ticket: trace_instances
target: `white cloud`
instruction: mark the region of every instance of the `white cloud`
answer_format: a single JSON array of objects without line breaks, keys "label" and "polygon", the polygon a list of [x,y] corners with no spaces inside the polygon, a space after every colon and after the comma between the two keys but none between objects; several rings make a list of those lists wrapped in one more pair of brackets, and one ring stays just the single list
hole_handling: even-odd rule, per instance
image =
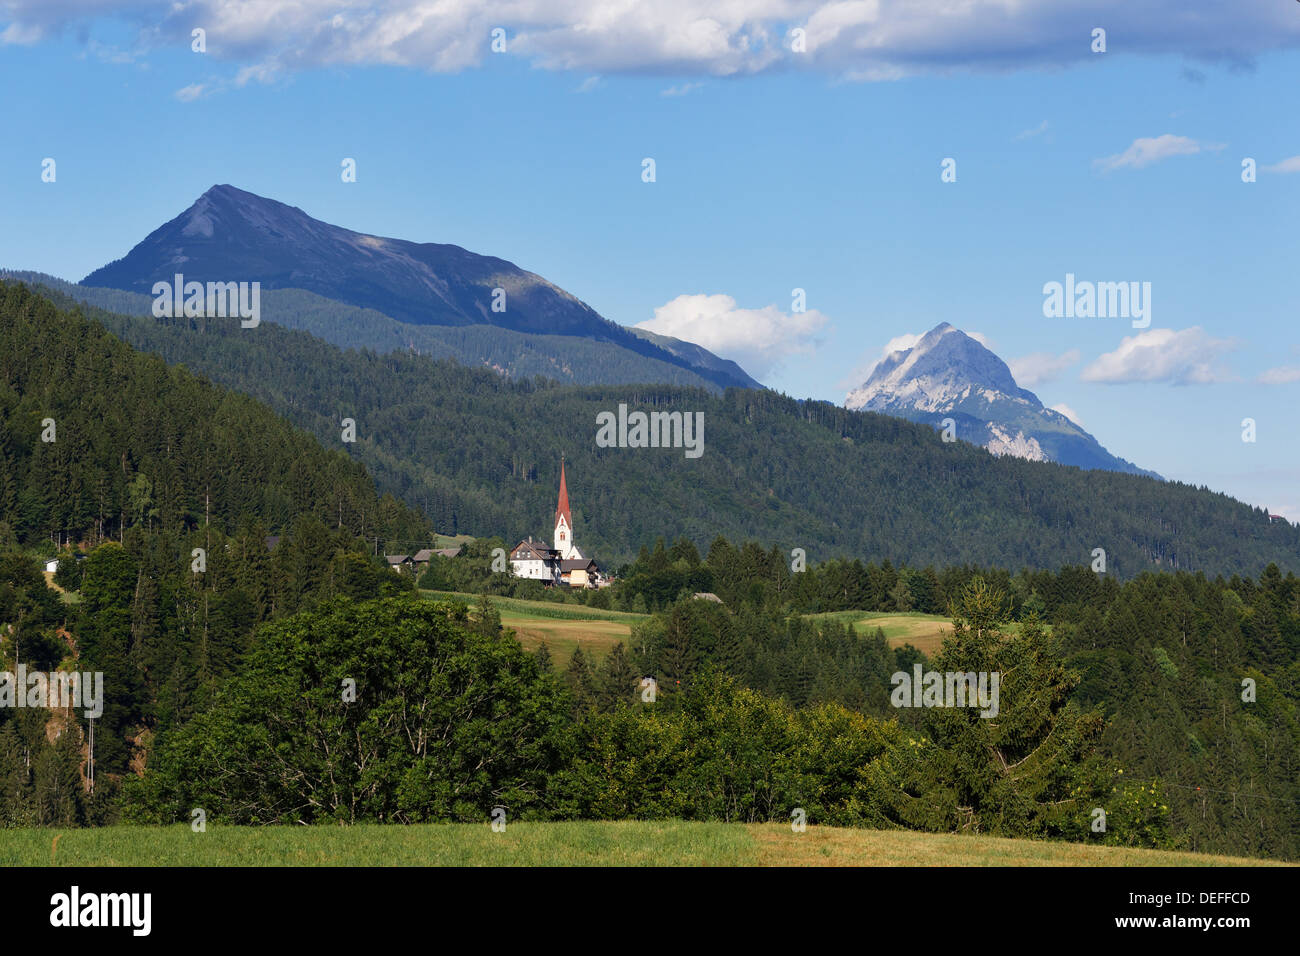
[{"label": "white cloud", "polygon": [[739,309],[734,298],[724,294],[684,294],[657,308],[653,319],[640,323],[636,327],[691,342],[738,363],[751,375],[760,379],[789,356],[811,352],[815,335],[829,320],[815,309],[800,313],[784,313],[775,304],[759,309]]},{"label": "white cloud", "polygon": [[686,83],[676,86],[670,87],[661,91],[661,96],[670,97],[674,97],[683,96],[704,85],[698,82]]},{"label": "white cloud", "polygon": [[1173,384],[1209,384],[1228,380],[1229,376],[1216,366],[1220,355],[1237,347],[1233,341],[1210,338],[1199,326],[1183,330],[1153,329],[1123,339],[1117,350],[1102,355],[1083,370],[1081,378],[1085,381],[1113,384],[1141,382],[1163,382]]},{"label": "white cloud", "polygon": [[199,98],[204,94],[205,88],[204,84],[191,84],[175,91],[174,97],[181,102],[191,102]]},{"label": "white cloud", "polygon": [[44,31],[36,26],[26,26],[20,22],[15,21],[8,24],[0,34],[0,43],[11,45],[32,45],[37,43],[44,37]]},{"label": "white cloud", "polygon": [[1275,164],[1262,167],[1263,171],[1273,173],[1300,173],[1300,155],[1296,155],[1285,159]]},{"label": "white cloud", "polygon": [[1043,120],[1039,126],[1034,128],[1024,130],[1015,137],[1016,140],[1023,140],[1035,137],[1047,131],[1048,127],[1048,120]]},{"label": "white cloud", "polygon": [[1058,356],[1050,353],[1035,353],[1009,360],[1008,365],[1017,384],[1026,389],[1039,384],[1056,380],[1065,370],[1078,362],[1082,356],[1078,349],[1072,349]]},{"label": "white cloud", "polygon": [[1123,167],[1141,168],[1171,157],[1182,155],[1192,155],[1205,151],[1216,151],[1224,148],[1224,144],[1210,144],[1197,141],[1190,138],[1171,134],[1164,134],[1155,138],[1137,138],[1124,152],[1100,159],[1094,160],[1094,165],[1106,173]]},{"label": "white cloud", "polygon": [[1283,366],[1266,370],[1257,377],[1258,383],[1269,385],[1277,385],[1293,383],[1300,380],[1300,367],[1294,366]]},{"label": "white cloud", "polygon": [[[1290,3],[1198,3],[1190,16],[1186,0],[1071,2],[1048,0],[624,0],[296,0],[187,0],[161,5],[155,0],[3,0],[0,4],[0,42],[29,43],[76,28],[99,29],[106,19],[134,25],[153,47],[187,45],[195,23],[208,30],[210,57],[259,66],[252,78],[272,77],[281,72],[332,66],[383,65],[451,73],[490,62],[490,32],[498,26],[507,30],[507,53],[544,68],[599,73],[652,73],[687,77],[739,75],[771,69],[813,69],[850,79],[873,81],[959,69],[994,71],[1060,66],[1092,59],[1089,38],[1099,18],[1130,54],[1176,54],[1198,61],[1246,67],[1264,53],[1300,48],[1300,21]],[[807,51],[791,51],[790,29],[806,30]]]},{"label": "white cloud", "polygon": [[580,85],[576,88],[575,92],[585,94],[593,91],[599,87],[602,83],[602,77],[593,75],[584,79]]},{"label": "white cloud", "polygon": [[101,62],[117,65],[125,65],[134,63],[143,55],[138,51],[123,50],[115,46],[102,44],[92,38],[87,44],[86,52],[94,56]]},{"label": "white cloud", "polygon": [[1063,403],[1050,406],[1051,410],[1056,411],[1063,415],[1075,424],[1082,428],[1084,427],[1079,415],[1069,406]]},{"label": "white cloud", "polygon": [[925,333],[905,333],[889,340],[882,350],[875,364],[897,351],[905,351],[915,346],[923,337]]},{"label": "white cloud", "polygon": [[879,354],[869,353],[862,356],[852,369],[836,384],[840,390],[848,390],[858,388],[869,379],[877,365],[895,351],[904,351],[911,348],[923,337],[923,333],[905,333],[889,340]]}]

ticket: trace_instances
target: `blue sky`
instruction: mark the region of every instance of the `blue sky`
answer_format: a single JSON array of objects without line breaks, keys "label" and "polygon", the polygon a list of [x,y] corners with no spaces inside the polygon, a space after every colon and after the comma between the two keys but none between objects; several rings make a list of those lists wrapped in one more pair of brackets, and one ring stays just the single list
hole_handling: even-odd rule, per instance
[{"label": "blue sky", "polygon": [[[630,5],[612,22],[595,3],[539,4],[520,22],[509,4],[447,5],[440,21],[420,21],[413,3],[266,2],[256,19],[238,4],[0,3],[0,89],[6,90],[6,131],[0,150],[0,267],[37,269],[75,280],[118,256],[219,182],[295,204],[317,218],[378,235],[458,244],[538,272],[621,324],[649,323],[739,361],[766,383],[792,395],[842,401],[891,341],[946,321],[981,336],[1048,405],[1063,405],[1112,452],[1172,478],[1209,486],[1300,521],[1300,448],[1294,420],[1300,394],[1300,109],[1300,5],[1244,1],[1218,22],[1215,4],[1154,1],[1139,13],[1117,4],[971,2],[981,20],[918,19],[894,2],[838,4],[736,0],[723,16],[689,0]],[[1069,273],[1086,280],[1151,282],[1151,328],[1139,331],[1125,318],[1045,319],[1042,286]],[[788,30],[803,24],[813,49],[795,57]],[[209,52],[191,52],[190,27],[207,22]],[[1091,52],[1090,27],[1109,24],[1106,53]],[[358,182],[340,181],[342,158],[357,159]],[[507,52],[490,52],[492,25],[505,29]],[[957,182],[939,181],[944,157],[957,160]],[[40,181],[44,158],[56,159],[57,182]],[[1241,182],[1245,157],[1257,161],[1257,182]],[[805,289],[808,312],[792,312],[793,289]],[[1257,421],[1257,442],[1241,441],[1245,417]],[[645,157],[656,160],[656,182],[641,181]]]}]

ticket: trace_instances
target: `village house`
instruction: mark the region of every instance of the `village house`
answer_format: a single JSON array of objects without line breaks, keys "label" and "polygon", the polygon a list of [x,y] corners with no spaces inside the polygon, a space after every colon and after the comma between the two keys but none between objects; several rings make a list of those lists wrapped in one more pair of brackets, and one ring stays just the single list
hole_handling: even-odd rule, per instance
[{"label": "village house", "polygon": [[433,557],[453,558],[459,555],[460,547],[438,549],[424,548],[410,555],[402,554],[385,554],[385,560],[391,569],[399,571],[408,568],[418,574],[426,570]]},{"label": "village house", "polygon": [[575,544],[564,463],[562,458],[560,482],[553,537],[553,547],[547,547],[544,542],[535,541],[531,536],[517,545],[510,555],[511,572],[515,576],[539,581],[552,586],[562,584],[572,587],[590,588],[601,587],[608,583],[602,575],[597,564]]}]

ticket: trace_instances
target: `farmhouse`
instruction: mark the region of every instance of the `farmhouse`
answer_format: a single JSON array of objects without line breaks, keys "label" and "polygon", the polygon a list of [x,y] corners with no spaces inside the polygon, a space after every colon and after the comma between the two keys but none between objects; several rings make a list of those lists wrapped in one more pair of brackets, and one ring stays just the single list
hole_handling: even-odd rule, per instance
[{"label": "farmhouse", "polygon": [[562,458],[560,482],[553,537],[554,547],[546,547],[544,542],[534,541],[531,536],[517,545],[510,554],[511,572],[515,576],[536,580],[552,585],[563,584],[573,587],[594,588],[606,584],[595,561],[583,553],[574,541],[564,462]]},{"label": "farmhouse", "polygon": [[435,549],[425,548],[410,555],[402,554],[385,554],[385,560],[391,569],[397,571],[408,569],[417,574],[421,573],[428,568],[429,564],[434,557],[453,558],[459,554],[460,548]]}]

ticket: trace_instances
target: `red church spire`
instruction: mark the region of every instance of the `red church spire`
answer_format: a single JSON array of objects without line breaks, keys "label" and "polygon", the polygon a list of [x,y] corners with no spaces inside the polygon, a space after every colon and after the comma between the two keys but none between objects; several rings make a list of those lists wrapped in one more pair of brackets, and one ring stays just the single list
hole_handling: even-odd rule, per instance
[{"label": "red church spire", "polygon": [[572,521],[566,483],[564,463],[564,459],[562,457],[561,468],[561,474],[558,500],[555,519],[557,527],[562,516],[568,528],[572,529]]}]

